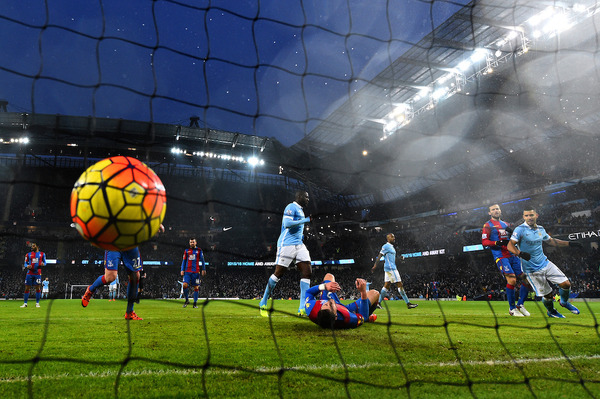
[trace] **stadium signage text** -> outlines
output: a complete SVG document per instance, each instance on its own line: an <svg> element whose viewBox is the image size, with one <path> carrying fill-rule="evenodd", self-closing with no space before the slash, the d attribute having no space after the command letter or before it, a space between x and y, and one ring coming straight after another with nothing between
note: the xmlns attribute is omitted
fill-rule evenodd
<svg viewBox="0 0 600 399"><path fill-rule="evenodd" d="M579 232L569 234L568 237L571 240L583 239L587 238L591 238L595 237L596 238L600 237L600 230L595 231Z"/></svg>
<svg viewBox="0 0 600 399"><path fill-rule="evenodd" d="M409 253L402 254L402 257L406 258L410 258L427 256L438 255L442 255L446 253L444 249L437 249L433 250L425 251Z"/></svg>

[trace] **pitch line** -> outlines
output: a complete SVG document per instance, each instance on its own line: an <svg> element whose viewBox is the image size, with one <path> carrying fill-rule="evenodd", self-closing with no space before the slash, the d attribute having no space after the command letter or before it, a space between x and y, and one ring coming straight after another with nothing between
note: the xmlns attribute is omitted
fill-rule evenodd
<svg viewBox="0 0 600 399"><path fill-rule="evenodd" d="M544 362L558 362L567 360L563 357L553 357L549 358L540 358L508 360L464 361L461 364L471 366L489 366L508 365L516 363L521 364ZM165 370L155 370L125 371L120 374L123 377L158 376L163 375L180 375L184 376L202 374L202 368L190 369L179 370L175 369ZM34 375L31 377L32 381L56 380L70 379L79 377L84 378L115 378L119 373L115 371L104 371L102 372L92 372L85 374L74 374L70 373L44 376L38 376ZM206 374L232 375L244 372L277 373L281 368L269 367L261 367L251 370L227 370L213 369L206 370ZM332 364L328 365L289 366L284 369L287 371L317 371L324 370L335 371L344 370L344 366L337 364ZM405 367L457 367L461 365L457 360L452 362L439 362L417 363L404 364ZM365 369L373 367L391 367L398 366L398 363L366 363L364 364L349 364L345 367L349 369ZM0 378L0 383L17 383L30 381L27 377L18 377L14 378ZM600 359L600 355L579 355L569 357L570 360L579 360L581 359L592 360Z"/></svg>

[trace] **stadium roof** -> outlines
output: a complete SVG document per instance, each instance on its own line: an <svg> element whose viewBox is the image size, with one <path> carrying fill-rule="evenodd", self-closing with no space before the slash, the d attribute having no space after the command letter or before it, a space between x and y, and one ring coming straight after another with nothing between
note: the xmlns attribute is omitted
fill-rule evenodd
<svg viewBox="0 0 600 399"><path fill-rule="evenodd" d="M341 191L364 198L364 205L402 198L458 176L468 177L473 172L486 165L521 163L517 151L520 144L537 145L547 140L583 130L591 137L590 120L598 120L597 105L598 80L592 54L597 51L598 6L595 1L569 2L484 0L471 2L425 37L364 86L295 146L324 160L333 171L327 181ZM568 101L570 95L577 105L576 115L568 114L560 101ZM520 133L512 138L526 141L519 143L509 139L515 128L511 115L520 122ZM584 67L574 76L573 62L583 62ZM556 149L555 157L569 156ZM586 61L573 58L587 56Z"/></svg>

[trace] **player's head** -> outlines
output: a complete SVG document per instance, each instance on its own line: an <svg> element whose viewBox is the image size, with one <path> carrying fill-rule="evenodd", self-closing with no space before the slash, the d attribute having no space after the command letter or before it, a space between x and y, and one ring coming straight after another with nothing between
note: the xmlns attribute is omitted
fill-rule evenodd
<svg viewBox="0 0 600 399"><path fill-rule="evenodd" d="M337 314L337 307L335 302L333 299L329 299L326 303L322 304L320 311L317 314L316 323L323 328L333 329Z"/></svg>
<svg viewBox="0 0 600 399"><path fill-rule="evenodd" d="M531 208L532 209L525 209L523 212L523 218L528 225L532 227L534 227L535 226L537 221L538 215L535 209Z"/></svg>
<svg viewBox="0 0 600 399"><path fill-rule="evenodd" d="M498 204L494 204L494 205L489 206L489 210L488 214L494 219L499 219L501 215L501 210Z"/></svg>
<svg viewBox="0 0 600 399"><path fill-rule="evenodd" d="M45 281L48 281L48 278L45 278Z"/></svg>
<svg viewBox="0 0 600 399"><path fill-rule="evenodd" d="M189 243L190 248L196 248L197 244L196 238L190 238Z"/></svg>
<svg viewBox="0 0 600 399"><path fill-rule="evenodd" d="M295 200L300 206L305 207L308 205L309 201L309 196L307 192L305 191L300 190L296 192L295 196Z"/></svg>
<svg viewBox="0 0 600 399"><path fill-rule="evenodd" d="M387 242L390 243L394 243L395 241L395 235L392 233L390 233L386 235Z"/></svg>
<svg viewBox="0 0 600 399"><path fill-rule="evenodd" d="M38 247L37 243L33 242L30 245L32 251L38 251L39 247Z"/></svg>

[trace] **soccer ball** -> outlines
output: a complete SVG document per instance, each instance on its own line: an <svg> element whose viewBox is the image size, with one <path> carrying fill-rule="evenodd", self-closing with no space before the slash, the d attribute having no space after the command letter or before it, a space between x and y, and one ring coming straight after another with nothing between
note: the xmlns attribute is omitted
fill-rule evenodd
<svg viewBox="0 0 600 399"><path fill-rule="evenodd" d="M144 163L134 158L122 156L117 156L102 160L89 167L77 180L71 193L70 210L75 227L82 236L94 245L107 250L118 251L130 249L148 240L157 233L166 213L166 194L164 186L158 176Z"/></svg>

